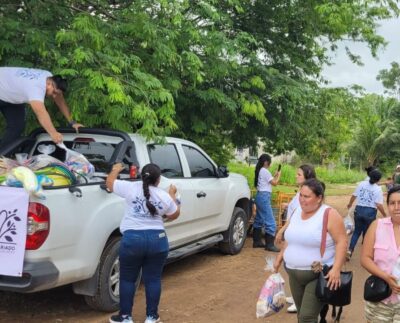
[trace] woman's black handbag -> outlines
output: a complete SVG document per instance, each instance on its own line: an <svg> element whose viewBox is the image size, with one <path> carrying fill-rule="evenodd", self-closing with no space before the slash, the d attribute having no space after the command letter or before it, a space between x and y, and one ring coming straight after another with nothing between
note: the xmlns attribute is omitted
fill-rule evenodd
<svg viewBox="0 0 400 323"><path fill-rule="evenodd" d="M352 279L353 275L352 272L341 272L340 277L341 285L335 290L330 290L327 286L328 281L325 278L331 267L324 265L321 272L319 274L316 289L316 296L321 302L336 306L343 306L351 304L351 297ZM328 219L329 212L330 208L327 208L324 213L322 234L320 251L322 260L325 250L326 246L326 242Z"/></svg>
<svg viewBox="0 0 400 323"><path fill-rule="evenodd" d="M382 279L381 278L374 275L370 275L367 279L364 286L364 298L366 301L375 302L379 302L385 299L391 295L392 291L390 287L387 282Z"/></svg>
<svg viewBox="0 0 400 323"><path fill-rule="evenodd" d="M320 273L318 278L316 290L316 295L319 300L324 303L336 306L345 306L351 304L351 294L352 282L353 272L340 272L340 279L341 283L337 290L332 290L327 287L327 279L324 278L331 268L325 265L323 269Z"/></svg>

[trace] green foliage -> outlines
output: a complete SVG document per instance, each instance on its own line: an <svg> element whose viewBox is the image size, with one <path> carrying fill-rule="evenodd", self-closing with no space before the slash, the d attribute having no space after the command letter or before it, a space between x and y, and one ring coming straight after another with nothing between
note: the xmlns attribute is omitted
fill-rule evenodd
<svg viewBox="0 0 400 323"><path fill-rule="evenodd" d="M296 132L301 135L294 138L295 150L302 158L318 164L323 164L330 161L336 161L342 153L342 146L351 138L352 126L351 121L355 112L355 99L346 89L319 89L316 93L314 101L309 103L307 113L304 114L300 113L298 117L303 118L299 125L294 125Z"/></svg>
<svg viewBox="0 0 400 323"><path fill-rule="evenodd" d="M386 70L386 69L380 71L377 77L377 80L380 80L385 88L389 90L389 92L395 95L399 96L400 94L400 67L399 63L395 62L393 62L392 61L390 70Z"/></svg>
<svg viewBox="0 0 400 323"><path fill-rule="evenodd" d="M348 94L341 90L319 90L318 82L323 64L329 61L328 48L335 49L336 42L346 38L366 42L374 55L384 41L376 32L377 21L398 14L397 1L296 1L184 0L180 1L154 0L104 0L92 1L78 0L42 1L20 0L0 4L0 64L43 68L68 77L70 84L67 100L73 111L74 118L89 127L109 127L129 131L137 131L148 137L176 134L195 140L211 150L211 154L219 161L227 160L230 144L237 146L255 146L260 138L272 153L295 149L300 153L321 160L336 158L342 142L348 139L348 125L342 116L347 114ZM60 114L52 113L56 125L66 125ZM30 118L30 128L38 123Z"/></svg>
<svg viewBox="0 0 400 323"><path fill-rule="evenodd" d="M378 165L383 157L394 163L400 158L400 148L398 144L400 137L400 123L399 119L400 113L400 102L394 99L387 99L374 95L369 95L359 100L357 112L357 117L353 123L354 130L351 140L348 145L348 149L349 155L359 161L363 167L371 165Z"/></svg>
<svg viewBox="0 0 400 323"><path fill-rule="evenodd" d="M154 72L154 67L158 69L176 67L174 60L176 56L173 40L175 35L165 25L168 16L153 23L152 11L143 11L143 5L151 7L153 3L140 1L134 3L122 2L116 6L110 6L109 1L99 1L91 5L84 1L23 1L14 5L0 6L0 30L9 36L3 38L0 44L0 65L34 66L67 76L70 81L70 89L67 99L75 118L87 126L108 127L129 131L137 131L148 137L169 134L178 128L174 119L175 109L173 96L169 89L164 86L162 78ZM166 7L158 6L159 14L167 11L173 16L180 16L179 12L182 8L164 3ZM59 118L59 124L66 124Z"/></svg>
<svg viewBox="0 0 400 323"><path fill-rule="evenodd" d="M229 140L225 136L221 136L218 131L209 131L207 136L201 136L189 137L188 139L193 141L197 143L202 149L206 151L215 162L219 165L227 165L230 160L234 157L233 154L234 148Z"/></svg>
<svg viewBox="0 0 400 323"><path fill-rule="evenodd" d="M316 167L316 171L317 177L327 184L339 184L356 183L363 180L366 176L365 172L358 171L351 169L350 170L342 166L337 166L337 167L330 169L326 167Z"/></svg>
<svg viewBox="0 0 400 323"><path fill-rule="evenodd" d="M254 174L255 170L254 165L249 166L249 165L241 163L233 162L229 162L228 164L228 168L229 172L237 173L242 175L246 177L248 183L250 188L253 189L254 187Z"/></svg>

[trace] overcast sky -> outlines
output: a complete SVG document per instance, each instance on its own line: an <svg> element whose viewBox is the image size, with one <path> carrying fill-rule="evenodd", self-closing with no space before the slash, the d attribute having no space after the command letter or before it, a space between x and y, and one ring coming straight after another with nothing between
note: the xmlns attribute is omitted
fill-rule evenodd
<svg viewBox="0 0 400 323"><path fill-rule="evenodd" d="M382 94L384 89L380 82L375 79L381 69L389 69L391 62L396 61L400 63L400 19L390 19L392 20L380 21L381 25L378 30L378 34L382 35L388 43L385 49L378 51L378 59L373 58L368 47L362 44L347 41L340 44L336 54L332 54L332 61L334 65L326 67L322 74L331 83L327 86L340 87L346 87L353 84L358 84L364 87L367 92ZM346 44L349 47L353 54L360 55L365 66L359 66L351 62L347 56L345 49Z"/></svg>

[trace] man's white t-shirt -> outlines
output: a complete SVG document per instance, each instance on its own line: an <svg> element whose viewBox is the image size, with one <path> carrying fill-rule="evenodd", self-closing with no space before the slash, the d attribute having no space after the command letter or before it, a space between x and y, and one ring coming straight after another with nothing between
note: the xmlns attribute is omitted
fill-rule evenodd
<svg viewBox="0 0 400 323"><path fill-rule="evenodd" d="M14 67L0 67L0 100L8 103L17 104L29 103L31 101L37 101L44 102L46 91L46 79L53 75L48 71L37 69Z"/></svg>
<svg viewBox="0 0 400 323"><path fill-rule="evenodd" d="M354 193L353 194L357 199L357 205L366 207L377 208L376 204L383 204L383 194L382 190L380 186L376 184L371 184L367 181L362 181L357 187Z"/></svg>
<svg viewBox="0 0 400 323"><path fill-rule="evenodd" d="M115 180L113 187L113 192L125 199L125 212L119 228L122 233L127 230L163 230L164 226L162 218L163 214L170 215L176 212L177 208L176 204L167 192L155 186L149 186L150 196L150 202L157 208L157 214L151 215L146 205L146 199L143 193L143 182L132 182L120 180Z"/></svg>
<svg viewBox="0 0 400 323"><path fill-rule="evenodd" d="M272 186L270 182L273 180L273 177L270 172L266 168L262 167L259 172L258 178L257 189L259 191L273 192L272 191Z"/></svg>

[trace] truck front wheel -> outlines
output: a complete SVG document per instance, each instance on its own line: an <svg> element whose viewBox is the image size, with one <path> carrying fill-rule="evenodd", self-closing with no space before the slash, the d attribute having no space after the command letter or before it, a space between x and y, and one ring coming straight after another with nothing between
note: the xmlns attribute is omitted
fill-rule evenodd
<svg viewBox="0 0 400 323"><path fill-rule="evenodd" d="M233 255L238 254L241 250L245 242L247 229L247 216L244 210L239 207L235 207L232 216L230 224L228 230L224 232L224 240L219 243L220 250L224 253Z"/></svg>
<svg viewBox="0 0 400 323"><path fill-rule="evenodd" d="M119 309L119 281L120 277L119 256L119 250L121 237L114 237L109 240L102 254L97 271L97 287L95 295L91 296L85 296L85 300L88 305L94 309L106 312L114 312ZM142 276L140 274L135 286L138 287Z"/></svg>

